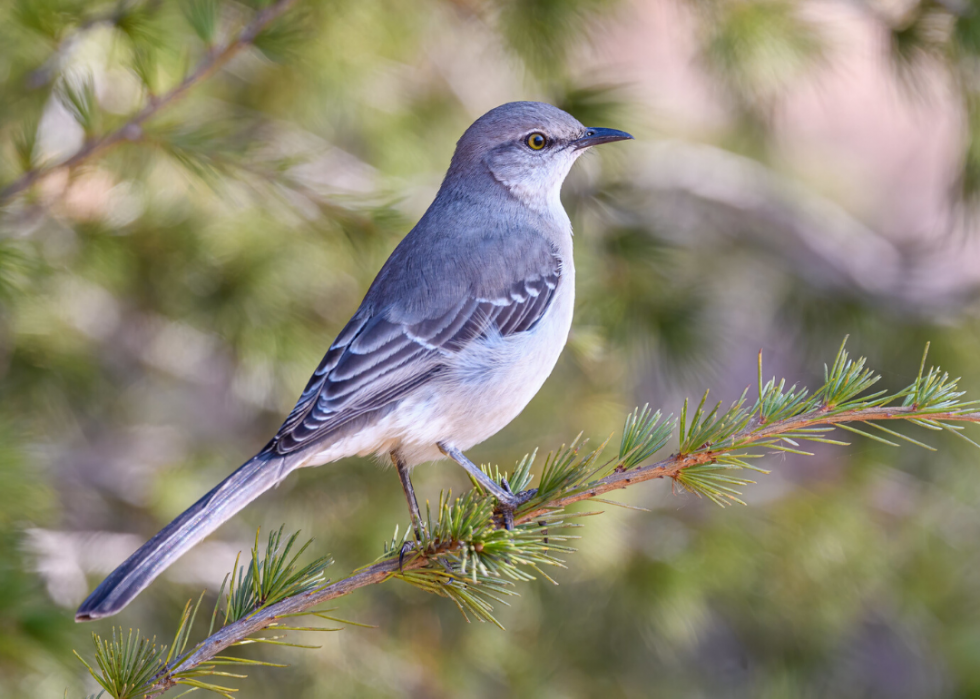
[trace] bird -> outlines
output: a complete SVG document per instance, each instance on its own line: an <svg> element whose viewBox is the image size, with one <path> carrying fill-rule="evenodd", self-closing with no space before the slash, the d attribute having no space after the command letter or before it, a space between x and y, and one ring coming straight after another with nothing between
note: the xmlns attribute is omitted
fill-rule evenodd
<svg viewBox="0 0 980 699"><path fill-rule="evenodd" d="M255 455L145 543L106 578L77 609L76 622L116 615L182 554L296 469L326 464L357 455L390 459L399 475L418 539L422 524L409 472L415 465L449 457L496 499L506 527L513 526L513 511L534 492L512 493L505 480L500 486L465 456L465 451L491 437L518 416L552 372L571 329L575 292L572 227L560 199L561 186L575 161L592 146L634 138L616 129L586 127L565 111L546 103L525 101L502 104L477 119L460 137L446 174L430 207L390 254L355 313L330 346L276 435Z"/></svg>

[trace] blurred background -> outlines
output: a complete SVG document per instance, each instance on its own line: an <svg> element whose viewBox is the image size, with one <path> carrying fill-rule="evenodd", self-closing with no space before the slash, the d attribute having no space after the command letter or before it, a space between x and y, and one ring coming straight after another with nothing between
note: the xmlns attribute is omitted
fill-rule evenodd
<svg viewBox="0 0 980 699"><path fill-rule="evenodd" d="M69 170L60 169L0 205L0 696L77 697L96 690L71 649L91 658L90 633L119 624L167 638L186 599L215 588L259 527L301 529L336 559L334 579L373 559L407 515L397 477L368 459L296 473L185 558L117 618L80 627L72 622L73 608L116 563L268 441L386 257L431 202L460 133L481 113L511 99L542 99L560 105L588 125L625 129L638 138L582 158L562 194L575 228L578 302L571 339L551 379L519 419L470 455L507 468L533 448L553 449L581 432L598 441L618 430L627 411L644 402L674 413L688 394L732 400L754 381L757 351L765 351L766 373L813 386L846 334L893 390L912 381L927 339L934 359L980 396L980 219L980 6L968 0L451 0L407 3L390 0L299 0L282 20L117 146ZM723 509L655 481L620 495L650 513L614 508L587 520L567 569L529 585L499 615L507 630L465 622L451 603L393 581L340 600L338 614L377 627L297 639L324 645L318 650L260 648L254 657L290 663L290 669L257 668L241 684L240 697L980 697L980 453L942 435L937 453L865 443L765 459L772 473L744 493L748 506ZM236 36L262 0L13 0L0 4L0 187L35 166L62 161L173 87L211 51ZM433 464L415 472L420 498L468 486L455 464Z"/></svg>

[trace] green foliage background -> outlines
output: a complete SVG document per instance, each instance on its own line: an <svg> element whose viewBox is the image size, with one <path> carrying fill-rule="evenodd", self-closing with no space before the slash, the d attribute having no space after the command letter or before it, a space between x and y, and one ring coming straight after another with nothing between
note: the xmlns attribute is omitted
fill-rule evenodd
<svg viewBox="0 0 980 699"><path fill-rule="evenodd" d="M519 420L470 455L508 468L533 447L555 448L582 430L601 441L638 402L676 412L680 397L710 388L729 400L754 381L756 351L764 347L772 371L812 385L846 333L894 390L914 375L925 339L932 339L933 358L980 393L976 288L968 273L979 173L980 15L973 4L918 2L897 15L892 4L857 3L878 24L899 100L920 101L940 75L963 119L958 173L948 206L958 232L925 240L894 240L830 197L837 174L801 178L774 127L786 94L839 57L844 39L813 18L814 5L778 0L663 2L685 18L695 63L722 115L708 128L665 119L596 57L596 42L645 2L303 0L225 68L158 113L136 137L69 173L58 171L0 209L0 696L82 696L95 688L70 649L87 650L90 628L72 623L73 605L123 556L266 442L384 260L433 196L460 132L495 100L544 99L569 110L587 124L627 129L639 138L582 161L564 189L577 234L578 299L574 332L553 377ZM343 599L341 615L378 626L328 635L318 651L259 649L254 657L290 662L290 670L256 669L242 686L242 697L538 696L980 697L980 471L975 453L947 438L937 454L865 444L851 450L823 448L813 460L774 456L763 465L775 472L745 494L750 507L722 510L658 483L631 489L622 498L653 512L614 509L588 522L558 586L532 584L499 615L507 630L465 622L450 603L392 582ZM0 186L114 128L230 38L262 2L16 0L0 5ZM353 460L296 475L223 528L208 556L151 586L118 620L146 632L171 633L186 599L218 583L259 526L300 528L336 559L333 577L371 560L407 515L397 478L373 462ZM458 467L439 463L416 471L421 497L468 487Z"/></svg>

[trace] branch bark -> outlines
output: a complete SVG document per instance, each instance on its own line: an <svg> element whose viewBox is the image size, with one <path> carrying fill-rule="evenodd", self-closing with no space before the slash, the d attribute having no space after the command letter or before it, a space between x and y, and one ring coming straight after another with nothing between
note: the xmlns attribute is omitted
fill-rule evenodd
<svg viewBox="0 0 980 699"><path fill-rule="evenodd" d="M727 446L716 451L706 450L688 454L676 454L649 465L611 474L597 481L587 490L556 498L536 510L522 514L514 520L516 524L527 523L568 505L643 482L663 478L673 478L686 468L713 462L720 453L738 451L763 440L804 428L842 423L904 420L912 416L933 420L980 423L980 412L953 412L922 415L916 408L897 406L860 409L833 414L818 410L760 427L756 424L747 427L735 436L731 443L739 446ZM383 583L396 573L424 568L431 560L417 554L400 565L397 559L387 560L362 568L349 577L307 593L288 598L224 627L197 645L193 650L165 672L145 696L156 697L175 685L174 675L206 663L227 648L255 634L281 618L310 610L323 603L349 594L366 586ZM454 546L446 546L434 558L453 552Z"/></svg>
<svg viewBox="0 0 980 699"><path fill-rule="evenodd" d="M709 450L690 454L675 454L654 464L612 474L596 482L594 486L586 491L557 499L543 508L522 515L514 520L516 524L530 522L555 508L560 508L641 482L663 478L674 478L684 469L714 461L716 453ZM911 407L880 407L846 412L834 415L813 412L776 422L762 429L748 428L734 438L743 447L727 448L723 451L736 451L768 438L802 428L853 422L869 422L906 419L917 411ZM929 414L928 419L980 423L980 412L968 413L954 413Z"/></svg>
<svg viewBox="0 0 980 699"><path fill-rule="evenodd" d="M11 183L0 189L0 207L45 177L58 170L71 169L124 142L138 140L142 134L143 124L165 108L177 101L196 85L205 80L220 69L243 48L253 43L262 30L288 10L297 0L279 0L256 14L237 36L222 47L212 49L178 85L163 95L149 100L148 104L135 114L122 126L114 131L87 142L76 153L60 163L32 168Z"/></svg>

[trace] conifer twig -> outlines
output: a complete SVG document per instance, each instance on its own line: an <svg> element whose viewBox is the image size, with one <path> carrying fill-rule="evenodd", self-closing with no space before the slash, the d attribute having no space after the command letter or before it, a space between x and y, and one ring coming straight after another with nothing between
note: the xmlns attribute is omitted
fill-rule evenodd
<svg viewBox="0 0 980 699"><path fill-rule="evenodd" d="M289 9L297 0L279 0L258 12L239 34L223 46L211 49L195 67L178 85L159 97L151 98L145 106L116 130L89 140L73 155L58 163L33 167L25 172L17 179L0 189L0 206L4 204L45 177L58 170L71 169L124 142L137 140L141 137L143 124L165 108L177 101L196 85L205 80L220 69L243 48L255 41L263 29Z"/></svg>
<svg viewBox="0 0 980 699"><path fill-rule="evenodd" d="M158 696L176 684L173 676L193 669L214 659L219 653L267 628L278 619L310 610L324 602L344 596L360 588L383 582L399 570L398 560L393 560L372 565L343 580L338 581L314 592L288 598L256 613L222 628L195 647L193 651L165 673L145 694L146 698ZM403 565L402 570L411 570L423 567L426 563L422 558Z"/></svg>
<svg viewBox="0 0 980 699"><path fill-rule="evenodd" d="M379 559L339 581L327 584L322 575L329 561L324 557L298 570L290 553L297 534L282 545L282 532L272 535L264 560L255 545L250 566L243 566L229 584L223 624L203 641L184 652L196 608L186 607L176 641L167 654L141 636L114 634L111 642L95 636L97 661L102 673L89 669L103 687L130 686L128 691L111 695L125 699L157 696L178 684L207 689L230 698L230 689L204 682L204 677L233 675L215 669L219 665L248 665L260 662L220 654L229 647L253 642L280 643L279 637L255 637L259 631L330 630L293 625L292 618L308 615L339 621L315 610L320 604L396 577L421 589L451 598L466 617L495 623L491 601L503 604L511 583L547 576L542 566L565 566L555 554L574 551L562 543L570 537L562 530L576 525L567 520L586 515L565 513L565 506L650 480L669 477L685 489L721 505L740 501L738 488L752 482L734 474L743 469L764 472L749 461L775 451L807 454L800 442L845 445L827 435L837 428L896 447L898 438L932 451L932 446L876 423L899 420L934 431L947 431L980 448L961 432L964 423L980 423L978 401L965 401L956 381L936 367L925 370L925 353L915 382L898 392L869 392L879 378L861 359L851 360L842 345L832 366L825 367L825 383L814 393L773 380L763 384L760 353L757 400L747 403L748 388L726 411L708 405L706 393L692 413L686 401L677 421L641 408L628 415L617 456L602 461L605 443L586 453L578 439L547 457L531 499L516 512L514 530L503 531L493 498L478 485L455 500L444 492L434 513L428 507L420 541L408 542L396 532ZM510 474L484 466L486 473L499 483L506 479L515 492L528 489L535 454L527 455ZM677 453L642 466L677 433ZM855 428L874 427L889 438ZM139 687L125 682L129 677L139 678Z"/></svg>
<svg viewBox="0 0 980 699"><path fill-rule="evenodd" d="M719 456L718 452L706 451L692 454L676 454L650 465L627 471L615 472L591 485L588 490L560 497L533 511L522 514L514 520L517 524L532 521L555 508L560 508L642 482L664 478L674 478L685 469L713 462ZM910 407L895 406L852 411L831 415L816 412L774 423L754 432L748 429L738 436L747 445L797 430L826 425L854 422L909 420L915 411ZM951 412L930 415L930 419L959 422L980 423L980 412Z"/></svg>
<svg viewBox="0 0 980 699"><path fill-rule="evenodd" d="M427 558L419 557L399 565L398 559L386 560L366 567L349 577L303 595L286 599L255 614L225 627L197 646L194 651L173 668L173 673L186 671L208 661L230 646L260 631L279 618L303 612L324 603L347 595L361 588L384 582L396 574L419 569L429 565ZM682 470L711 461L713 456L709 453L693 455L675 455L648 466L611 474L592 485L588 490L555 499L533 511L522 514L514 520L516 524L532 522L544 515L579 501L591 499L605 493L654 479L673 478ZM911 408L894 407L850 412L834 416L809 415L772 424L758 433L757 440L812 426L852 421L908 419ZM980 412L938 414L930 419L980 423ZM173 685L163 681L148 697L157 695ZM451 553L453 549L447 546L443 554Z"/></svg>

